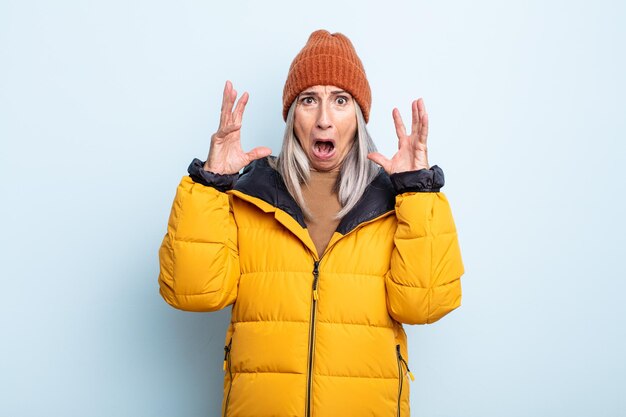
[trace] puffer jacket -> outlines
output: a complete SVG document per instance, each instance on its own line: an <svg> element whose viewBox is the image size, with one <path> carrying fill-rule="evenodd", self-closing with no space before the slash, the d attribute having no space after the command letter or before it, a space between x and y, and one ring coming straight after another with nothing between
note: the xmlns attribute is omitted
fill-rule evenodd
<svg viewBox="0 0 626 417"><path fill-rule="evenodd" d="M439 189L444 177L439 167L389 176L381 169L356 206L341 221L323 254L319 256L306 228L302 212L287 191L281 178L265 158L250 164L229 191L228 176L206 177L201 161L194 159L187 176L182 178L173 203L166 234L160 249L160 294L174 308L192 311L216 311L232 304L232 318L225 337L223 417L293 416L314 417L410 416L409 403L407 339L401 323L418 324L433 323L461 304L460 278L464 271L455 227L447 199Z"/></svg>

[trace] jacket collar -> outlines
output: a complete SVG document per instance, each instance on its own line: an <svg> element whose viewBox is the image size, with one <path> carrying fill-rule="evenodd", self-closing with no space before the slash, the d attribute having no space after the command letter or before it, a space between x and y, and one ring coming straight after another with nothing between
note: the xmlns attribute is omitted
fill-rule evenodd
<svg viewBox="0 0 626 417"><path fill-rule="evenodd" d="M254 161L245 168L234 187L235 195L241 194L261 200L277 209L281 210L287 214L304 229L306 229L303 212L288 192L280 174L269 165L269 158L276 159L272 156ZM352 210L344 216L337 227L337 231L343 235L348 233L359 225L394 210L396 194L388 175L381 168L379 173L366 189L362 197ZM245 199L259 205L255 200ZM267 212L268 206L262 207Z"/></svg>

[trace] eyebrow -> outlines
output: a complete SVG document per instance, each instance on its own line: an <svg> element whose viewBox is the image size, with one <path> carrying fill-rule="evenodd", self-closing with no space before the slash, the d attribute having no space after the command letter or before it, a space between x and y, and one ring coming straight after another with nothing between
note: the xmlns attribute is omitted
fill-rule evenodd
<svg viewBox="0 0 626 417"><path fill-rule="evenodd" d="M319 96L319 94L317 92L313 91L307 91L300 93L299 96L306 95ZM350 94L343 90L334 90L336 91L331 91L330 95L345 94Z"/></svg>

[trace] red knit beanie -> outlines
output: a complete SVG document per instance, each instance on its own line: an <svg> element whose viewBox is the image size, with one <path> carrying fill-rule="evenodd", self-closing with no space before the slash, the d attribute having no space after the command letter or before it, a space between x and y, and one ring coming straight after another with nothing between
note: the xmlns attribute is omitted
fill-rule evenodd
<svg viewBox="0 0 626 417"><path fill-rule="evenodd" d="M371 103L371 92L362 63L357 54L350 40L344 35L340 33L332 34L325 30L317 30L311 34L305 46L294 59L289 70L283 93L283 117L286 121L289 108L294 100L304 89L316 85L334 85L343 89L351 94L361 108L365 121L368 122Z"/></svg>

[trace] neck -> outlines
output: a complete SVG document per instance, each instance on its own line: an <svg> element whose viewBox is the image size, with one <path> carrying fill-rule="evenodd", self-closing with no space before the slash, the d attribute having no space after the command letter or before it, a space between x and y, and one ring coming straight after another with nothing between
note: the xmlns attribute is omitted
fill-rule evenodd
<svg viewBox="0 0 626 417"><path fill-rule="evenodd" d="M302 192L305 203L310 213L311 217L305 220L308 231L313 241L320 256L324 251L339 223L339 219L334 218L341 208L338 198L337 185L337 180L339 176L339 171L319 171L311 170L309 178L307 182L302 188Z"/></svg>
<svg viewBox="0 0 626 417"><path fill-rule="evenodd" d="M337 180L339 176L339 171L321 171L311 170L309 174L309 178L306 184L307 188L322 189L328 189L328 191L335 191Z"/></svg>

